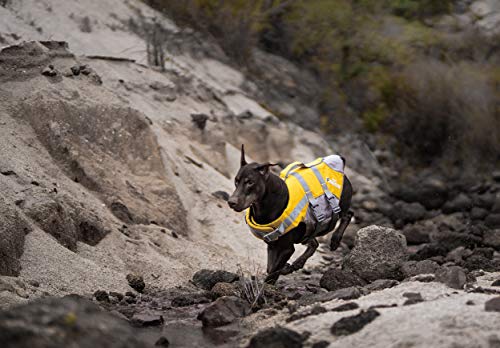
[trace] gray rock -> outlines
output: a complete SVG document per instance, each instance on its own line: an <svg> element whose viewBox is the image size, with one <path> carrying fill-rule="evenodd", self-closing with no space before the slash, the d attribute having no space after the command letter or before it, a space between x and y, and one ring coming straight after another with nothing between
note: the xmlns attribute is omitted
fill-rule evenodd
<svg viewBox="0 0 500 348"><path fill-rule="evenodd" d="M238 319L250 314L251 310L248 303L240 298L232 296L225 297L221 297L211 304L206 307L198 316L197 318L202 321L203 326L208 327L217 327L226 325L231 323Z"/></svg>
<svg viewBox="0 0 500 348"><path fill-rule="evenodd" d="M334 291L332 295L332 299L350 300L359 298L362 294L359 288L355 287L347 287L349 288L345 288Z"/></svg>
<svg viewBox="0 0 500 348"><path fill-rule="evenodd" d="M367 283L362 279L353 273L337 268L332 268L324 273L320 280L320 286L330 291L338 290L344 288L355 286L363 286Z"/></svg>
<svg viewBox="0 0 500 348"><path fill-rule="evenodd" d="M62 298L46 298L0 312L0 340L3 348L42 347L101 347L120 348L125 347L132 348L146 347L147 343L141 340L134 329L125 321L103 310L95 304L78 296L69 296Z"/></svg>
<svg viewBox="0 0 500 348"><path fill-rule="evenodd" d="M142 293L145 287L145 283L143 277L139 275L133 274L128 274L126 277L127 280L130 286L135 290L141 293Z"/></svg>
<svg viewBox="0 0 500 348"><path fill-rule="evenodd" d="M214 285L220 282L231 283L239 279L239 276L236 274L222 270L214 270L202 269L193 275L192 281L196 286L206 290L211 290Z"/></svg>
<svg viewBox="0 0 500 348"><path fill-rule="evenodd" d="M23 218L17 210L14 205L9 205L0 195L0 275L14 276L18 276L21 268L20 262L19 260L24 251L24 245L25 235L31 231L31 227L26 219Z"/></svg>
<svg viewBox="0 0 500 348"><path fill-rule="evenodd" d="M221 282L216 284L212 287L211 292L214 297L233 296L239 296L239 291L237 287L234 283L227 283Z"/></svg>
<svg viewBox="0 0 500 348"><path fill-rule="evenodd" d="M303 347L304 337L298 333L292 330L286 328L280 327L275 327L262 330L252 337L247 347L248 348L299 348Z"/></svg>
<svg viewBox="0 0 500 348"><path fill-rule="evenodd" d="M393 191L393 195L402 200L409 203L416 202L420 203L428 209L437 209L441 207L447 199L448 189L445 182L438 178L433 177L429 177L423 180L417 179L413 182L402 185Z"/></svg>
<svg viewBox="0 0 500 348"><path fill-rule="evenodd" d="M402 264L401 269L402 275L403 273L404 278L410 278L416 275L421 274L433 274L441 267L436 262L429 260L425 260L421 261L408 261Z"/></svg>
<svg viewBox="0 0 500 348"><path fill-rule="evenodd" d="M463 289L464 285L466 284L467 278L466 274L463 268L456 266L450 267L443 267L436 272L436 280L447 285L448 286L455 289Z"/></svg>
<svg viewBox="0 0 500 348"><path fill-rule="evenodd" d="M486 302L485 303L485 311L487 311L500 312L500 296L491 299Z"/></svg>
<svg viewBox="0 0 500 348"><path fill-rule="evenodd" d="M463 263L465 259L472 255L473 251L462 246L461 246L454 249L448 253L445 259L446 261L455 263L455 264L459 265Z"/></svg>
<svg viewBox="0 0 500 348"><path fill-rule="evenodd" d="M344 258L343 265L343 269L353 273L365 280L370 281L381 279L401 279L400 267L408 258L405 236L390 228L371 225L358 231L354 247L348 255Z"/></svg>
<svg viewBox="0 0 500 348"><path fill-rule="evenodd" d="M472 199L463 193L460 193L460 194L450 201L446 202L444 206L443 205L442 210L445 214L449 214L457 212L469 211L472 207L473 206Z"/></svg>
<svg viewBox="0 0 500 348"><path fill-rule="evenodd" d="M77 230L69 208L66 204L59 199L48 196L38 196L27 199L24 205L24 210L27 216L34 220L39 227L54 237L60 244L73 251L77 251L78 232Z"/></svg>
<svg viewBox="0 0 500 348"><path fill-rule="evenodd" d="M393 287L399 284L399 282L395 280L391 279L379 279L363 287L368 291L377 291Z"/></svg>
<svg viewBox="0 0 500 348"><path fill-rule="evenodd" d="M497 250L500 250L500 229L488 229L484 231L483 236L483 243L488 246L492 247Z"/></svg>

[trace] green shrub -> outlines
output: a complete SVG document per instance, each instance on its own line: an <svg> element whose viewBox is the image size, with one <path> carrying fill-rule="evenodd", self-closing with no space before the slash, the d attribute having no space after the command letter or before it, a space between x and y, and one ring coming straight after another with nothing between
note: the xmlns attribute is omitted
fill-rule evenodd
<svg viewBox="0 0 500 348"><path fill-rule="evenodd" d="M430 60L409 65L401 74L396 92L395 117L392 130L404 148L408 149L410 155L428 162L437 157L445 159L452 163L460 163L466 165L474 165L481 161L496 160L500 150L500 120L496 106L497 96L489 75L480 67L470 63L463 63L455 65L448 65L438 61Z"/></svg>
<svg viewBox="0 0 500 348"><path fill-rule="evenodd" d="M451 9L452 4L452 0L391 0L389 5L394 14L404 17L408 19L417 18L423 18L423 17L449 13Z"/></svg>

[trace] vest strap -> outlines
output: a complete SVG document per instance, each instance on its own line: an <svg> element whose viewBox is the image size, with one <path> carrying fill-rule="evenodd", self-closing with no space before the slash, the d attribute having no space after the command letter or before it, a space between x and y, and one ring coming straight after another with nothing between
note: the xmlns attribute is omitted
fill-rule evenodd
<svg viewBox="0 0 500 348"><path fill-rule="evenodd" d="M276 240L285 233L285 232L293 223L297 219L299 215L307 204L308 200L306 196L304 196L295 207L288 217L287 216L277 229L263 236L263 239L267 242L271 242Z"/></svg>

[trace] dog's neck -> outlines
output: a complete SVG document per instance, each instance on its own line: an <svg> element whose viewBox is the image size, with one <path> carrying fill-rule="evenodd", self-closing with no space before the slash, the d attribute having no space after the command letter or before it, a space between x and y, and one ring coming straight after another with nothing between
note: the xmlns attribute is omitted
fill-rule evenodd
<svg viewBox="0 0 500 348"><path fill-rule="evenodd" d="M260 200L251 206L254 221L259 224L267 224L277 219L283 212L288 204L289 196L288 188L283 180L274 174L270 173L265 183L265 191Z"/></svg>

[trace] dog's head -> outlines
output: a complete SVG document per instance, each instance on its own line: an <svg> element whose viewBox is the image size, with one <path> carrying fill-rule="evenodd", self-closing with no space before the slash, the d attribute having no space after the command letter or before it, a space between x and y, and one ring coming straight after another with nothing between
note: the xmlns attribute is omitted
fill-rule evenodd
<svg viewBox="0 0 500 348"><path fill-rule="evenodd" d="M235 178L235 184L236 188L235 190L228 200L228 204L230 208L238 212L240 212L248 208L253 204L258 201L264 196L266 188L266 182L270 174L269 167L274 165L269 163L262 164L256 163L247 163L245 157L244 146L242 145L241 151L240 168Z"/></svg>

